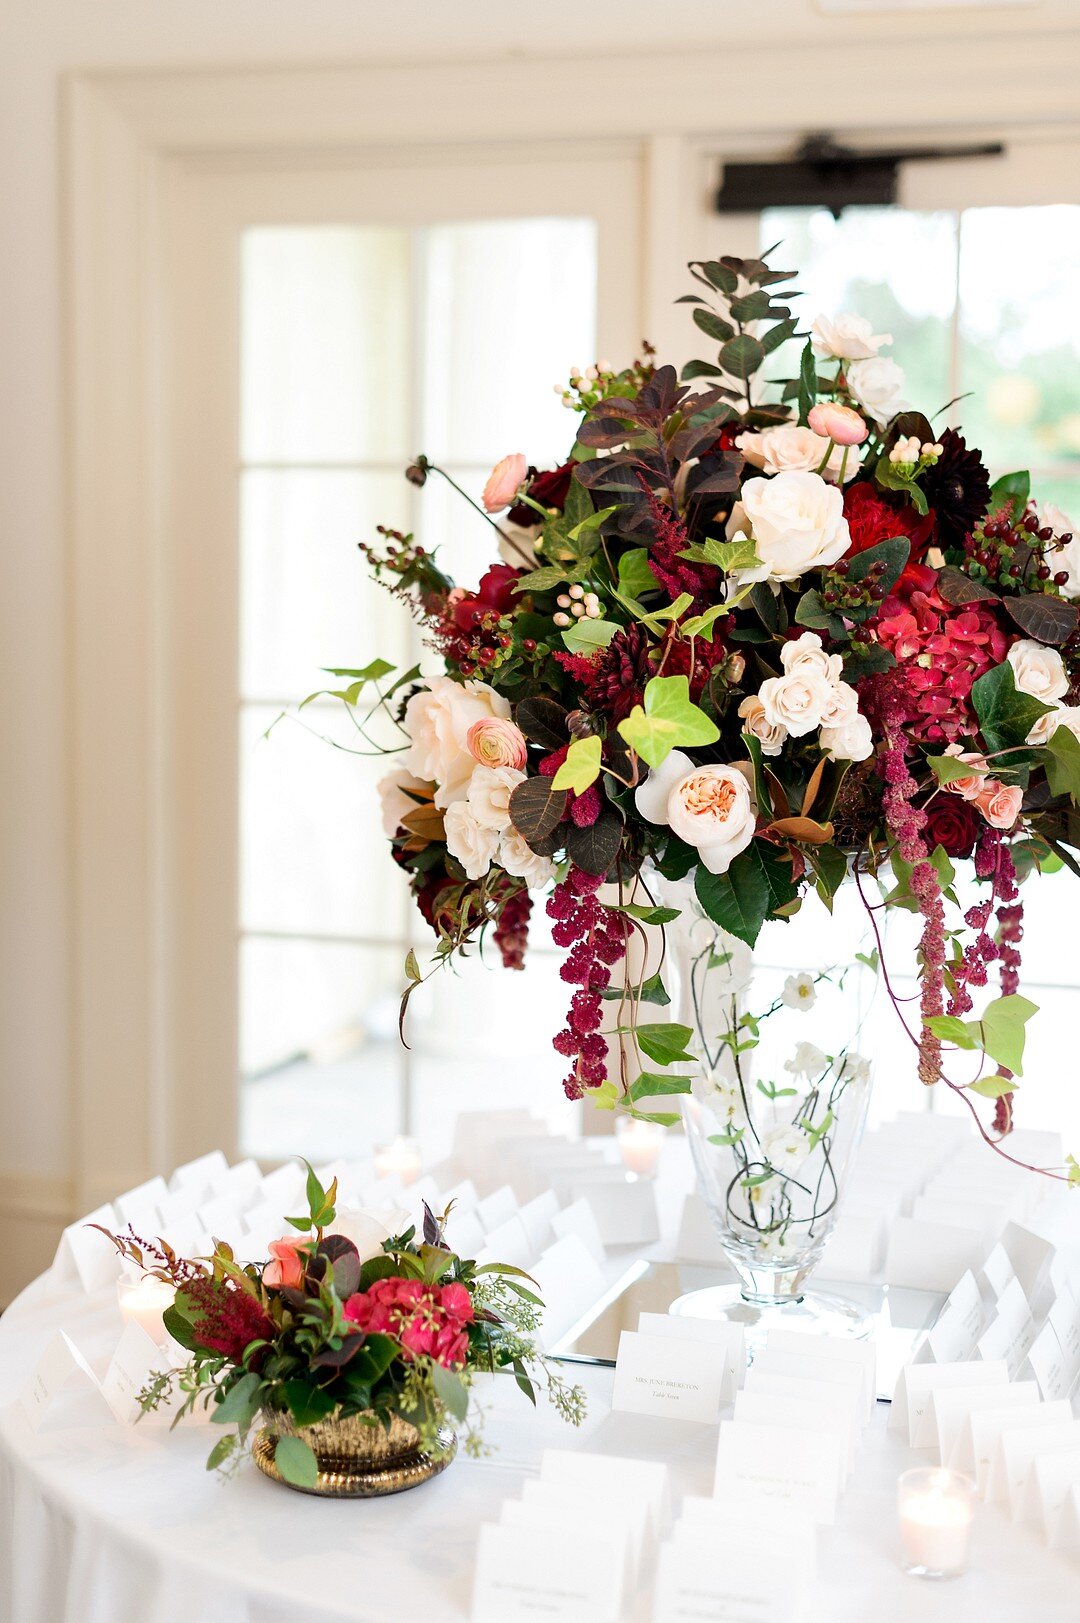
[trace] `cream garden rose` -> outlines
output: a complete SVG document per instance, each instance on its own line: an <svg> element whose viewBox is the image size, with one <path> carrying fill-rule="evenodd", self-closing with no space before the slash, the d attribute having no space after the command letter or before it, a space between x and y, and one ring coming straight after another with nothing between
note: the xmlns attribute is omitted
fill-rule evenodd
<svg viewBox="0 0 1080 1623"><path fill-rule="evenodd" d="M812 666L802 665L763 682L758 695L763 705L765 718L770 725L783 727L791 737L801 737L819 728L832 699L832 686L827 678Z"/></svg>
<svg viewBox="0 0 1080 1623"><path fill-rule="evenodd" d="M1015 688L1045 703L1051 703L1062 698L1068 691L1069 681L1061 655L1055 649L1030 639L1020 639L1008 649L1007 659L1012 669Z"/></svg>
<svg viewBox="0 0 1080 1623"><path fill-rule="evenodd" d="M554 875L555 865L551 860L534 852L520 834L511 827L502 836L498 853L498 860L507 873L524 880L529 890L544 888Z"/></svg>
<svg viewBox="0 0 1080 1623"><path fill-rule="evenodd" d="M743 699L738 710L738 715L745 722L744 730L758 740L763 756L778 757L788 735L785 727L768 719L763 702L758 695L750 695Z"/></svg>
<svg viewBox="0 0 1080 1623"><path fill-rule="evenodd" d="M376 785L381 805L382 826L387 837L393 839L408 813L416 810L421 801L430 799L433 785L416 777L404 767L395 767L392 771L383 776Z"/></svg>
<svg viewBox="0 0 1080 1623"><path fill-rule="evenodd" d="M412 744L401 760L404 768L422 780L435 783L434 802L443 809L465 795L476 763L467 743L469 729L475 721L486 718L510 719L510 703L486 684L478 681L457 682L446 676L437 676L410 698L405 709L404 724Z"/></svg>
<svg viewBox="0 0 1080 1623"><path fill-rule="evenodd" d="M509 801L514 789L525 780L526 773L509 767L487 767L477 765L474 770L468 786L466 799L470 811L481 827L503 834L511 825Z"/></svg>
<svg viewBox="0 0 1080 1623"><path fill-rule="evenodd" d="M836 562L851 544L841 492L812 471L783 471L770 478L753 478L745 482L728 524L729 536L748 529L755 543L760 565L740 573L745 580L768 578L783 582L795 580L809 570Z"/></svg>
<svg viewBox="0 0 1080 1623"><path fill-rule="evenodd" d="M499 848L499 831L481 824L467 802L460 799L447 808L444 819L445 835L448 851L461 865L470 880L479 880L486 876Z"/></svg>
<svg viewBox="0 0 1080 1623"><path fill-rule="evenodd" d="M1040 502L1038 511L1042 526L1051 529L1055 542L1062 543L1057 545L1051 544L1047 560L1053 572L1066 574L1067 580L1059 586L1062 595L1070 599L1080 598L1080 529L1066 513L1055 505L1047 502Z"/></svg>
<svg viewBox="0 0 1080 1623"><path fill-rule="evenodd" d="M813 351L819 357L857 361L875 357L882 346L892 342L892 334L874 334L869 320L857 314L847 313L830 319L820 314L812 323L811 336Z"/></svg>
<svg viewBox="0 0 1080 1623"><path fill-rule="evenodd" d="M846 760L856 762L868 759L873 752L874 743L872 730L868 719L858 711L838 726L823 726L819 738L821 749L834 761Z"/></svg>
<svg viewBox="0 0 1080 1623"><path fill-rule="evenodd" d="M721 764L696 766L685 753L674 749L660 766L653 769L634 795L638 811L650 822L669 826L679 839L698 850L700 860L712 873L724 874L732 861L753 840L756 824L756 811L747 773L738 766Z"/></svg>
<svg viewBox="0 0 1080 1623"><path fill-rule="evenodd" d="M790 672L799 667L808 667L817 671L830 683L839 683L844 663L840 655L827 653L818 635L811 631L805 631L797 638L785 642L780 649L781 663L785 672Z"/></svg>
<svg viewBox="0 0 1080 1623"><path fill-rule="evenodd" d="M764 429L759 432L748 431L740 436L736 443L746 460L769 476L788 471L817 471L828 456L823 472L826 478L838 478L843 466L845 483L859 471L860 459L857 453L849 451L845 463L844 446L836 442L830 448L830 439L813 432L810 428L787 422Z"/></svg>
<svg viewBox="0 0 1080 1623"><path fill-rule="evenodd" d="M854 361L846 370L847 382L853 396L864 409L880 426L884 426L903 407L904 374L899 365L890 358L876 356L872 358Z"/></svg>

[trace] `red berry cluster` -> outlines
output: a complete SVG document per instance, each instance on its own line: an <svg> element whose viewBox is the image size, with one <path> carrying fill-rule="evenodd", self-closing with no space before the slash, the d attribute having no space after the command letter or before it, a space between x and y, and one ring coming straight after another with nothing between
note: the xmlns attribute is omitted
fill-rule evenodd
<svg viewBox="0 0 1080 1623"><path fill-rule="evenodd" d="M871 565L862 580L850 580L846 579L852 559L841 559L832 570L825 572L823 579L822 600L831 612L844 614L848 609L873 605L883 600L887 596L884 578L886 566L880 559Z"/></svg>
<svg viewBox="0 0 1080 1623"><path fill-rule="evenodd" d="M625 956L628 926L624 915L602 905L595 895L603 880L572 866L565 880L556 886L546 908L554 923L551 936L557 946L571 949L559 972L563 979L578 988L571 999L567 1026L552 1040L556 1051L573 1060L573 1066L563 1085L568 1098L579 1099L586 1088L600 1087L606 1077L607 1045L599 1029L602 1022L602 992L610 984L611 968Z"/></svg>
<svg viewBox="0 0 1080 1623"><path fill-rule="evenodd" d="M1006 516L999 515L987 521L979 532L965 539L966 572L974 578L997 580L1007 585L1014 584L1026 591L1038 590L1036 582L1044 586L1049 582L1058 588L1068 583L1068 571L1052 569L1052 553L1071 541L1072 536L1055 537L1051 527L1041 525L1036 513L1028 511L1014 526ZM1017 558L1017 548L1025 548L1027 555Z"/></svg>

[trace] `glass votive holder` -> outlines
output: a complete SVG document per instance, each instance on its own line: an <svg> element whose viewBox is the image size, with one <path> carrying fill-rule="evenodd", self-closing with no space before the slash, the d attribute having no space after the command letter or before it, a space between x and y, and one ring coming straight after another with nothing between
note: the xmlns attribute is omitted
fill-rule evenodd
<svg viewBox="0 0 1080 1623"><path fill-rule="evenodd" d="M631 1117L621 1117L616 1119L616 1138L622 1163L628 1172L640 1177L651 1177L656 1175L666 1129L655 1123Z"/></svg>
<svg viewBox="0 0 1080 1623"><path fill-rule="evenodd" d="M419 1178L422 1168L422 1154L418 1143L410 1138L399 1136L392 1141L376 1147L373 1156L373 1165L379 1179L396 1176L403 1186L409 1186Z"/></svg>
<svg viewBox="0 0 1080 1623"><path fill-rule="evenodd" d="M169 1337L163 1321L163 1314L174 1302L176 1293L174 1287L149 1274L133 1277L125 1273L117 1280L117 1292L119 1311L124 1324L137 1323L157 1344L163 1344Z"/></svg>
<svg viewBox="0 0 1080 1623"><path fill-rule="evenodd" d="M898 1481L898 1516L904 1555L903 1567L908 1574L925 1578L942 1579L958 1576L965 1570L974 1508L975 1484L969 1477L946 1468L920 1467L903 1472Z"/></svg>

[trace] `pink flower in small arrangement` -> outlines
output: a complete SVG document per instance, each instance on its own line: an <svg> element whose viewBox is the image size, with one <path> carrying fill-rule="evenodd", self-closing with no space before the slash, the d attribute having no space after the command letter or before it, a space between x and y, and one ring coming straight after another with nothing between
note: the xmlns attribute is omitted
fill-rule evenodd
<svg viewBox="0 0 1080 1623"><path fill-rule="evenodd" d="M868 436L867 424L859 413L851 408L835 402L820 402L809 411L807 422L812 431L826 439L831 439L835 444L847 446L861 444Z"/></svg>
<svg viewBox="0 0 1080 1623"><path fill-rule="evenodd" d="M526 740L520 729L511 721L493 717L479 719L469 727L466 737L466 744L470 753L479 764L492 768L507 767L520 771L525 769L527 758Z"/></svg>
<svg viewBox="0 0 1080 1623"><path fill-rule="evenodd" d="M957 744L950 744L945 751L945 755L954 757L972 768L971 773L963 777L954 779L945 786L949 792L967 801L975 801L986 785L989 768L984 757L976 752L966 752Z"/></svg>
<svg viewBox="0 0 1080 1623"><path fill-rule="evenodd" d="M393 1277L376 1281L366 1292L355 1293L343 1306L344 1317L364 1332L386 1334L396 1339L411 1356L426 1356L447 1368L464 1366L469 1342L466 1327L473 1320L474 1310L468 1291L461 1285L431 1286L419 1280Z"/></svg>
<svg viewBox="0 0 1080 1623"><path fill-rule="evenodd" d="M1021 810L1024 791L1018 786L1005 786L998 779L989 778L973 801L991 827L1002 830L1009 830L1014 826Z"/></svg>
<svg viewBox="0 0 1080 1623"><path fill-rule="evenodd" d="M513 502L527 475L528 465L525 456L520 453L513 453L501 459L494 467L485 485L482 495L482 503L488 514L503 510Z"/></svg>
<svg viewBox="0 0 1080 1623"><path fill-rule="evenodd" d="M268 1250L272 1259L264 1268L262 1278L265 1286L277 1288L301 1288L305 1271L305 1260L300 1251L298 1243L288 1237L269 1243Z"/></svg>

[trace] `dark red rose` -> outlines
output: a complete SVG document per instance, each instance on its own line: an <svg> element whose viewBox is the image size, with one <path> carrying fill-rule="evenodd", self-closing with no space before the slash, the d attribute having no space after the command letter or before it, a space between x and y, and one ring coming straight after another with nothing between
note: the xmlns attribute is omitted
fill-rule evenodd
<svg viewBox="0 0 1080 1623"><path fill-rule="evenodd" d="M571 460L552 470L539 471L530 466L527 490L530 497L542 506L562 511L567 497L575 463ZM541 516L534 509L523 503L517 503L509 509L507 516L510 521L523 526L531 526L540 522Z"/></svg>
<svg viewBox="0 0 1080 1623"><path fill-rule="evenodd" d="M861 479L847 488L844 497L844 511L851 539L846 556L850 558L892 537L905 536L909 538L911 546L908 562L896 588L900 593L918 584L920 565L934 534L934 521L931 515L923 519L908 502L887 500L872 483Z"/></svg>
<svg viewBox="0 0 1080 1623"><path fill-rule="evenodd" d="M983 825L981 816L972 804L954 795L944 794L936 796L926 809L927 815L925 838L930 850L940 845L950 858L964 858L970 856Z"/></svg>
<svg viewBox="0 0 1080 1623"><path fill-rule="evenodd" d="M500 615L512 612L519 602L513 588L524 571L503 562L490 567L482 578L475 593L465 593L452 604L453 624L467 635L471 634L484 615L493 612Z"/></svg>

